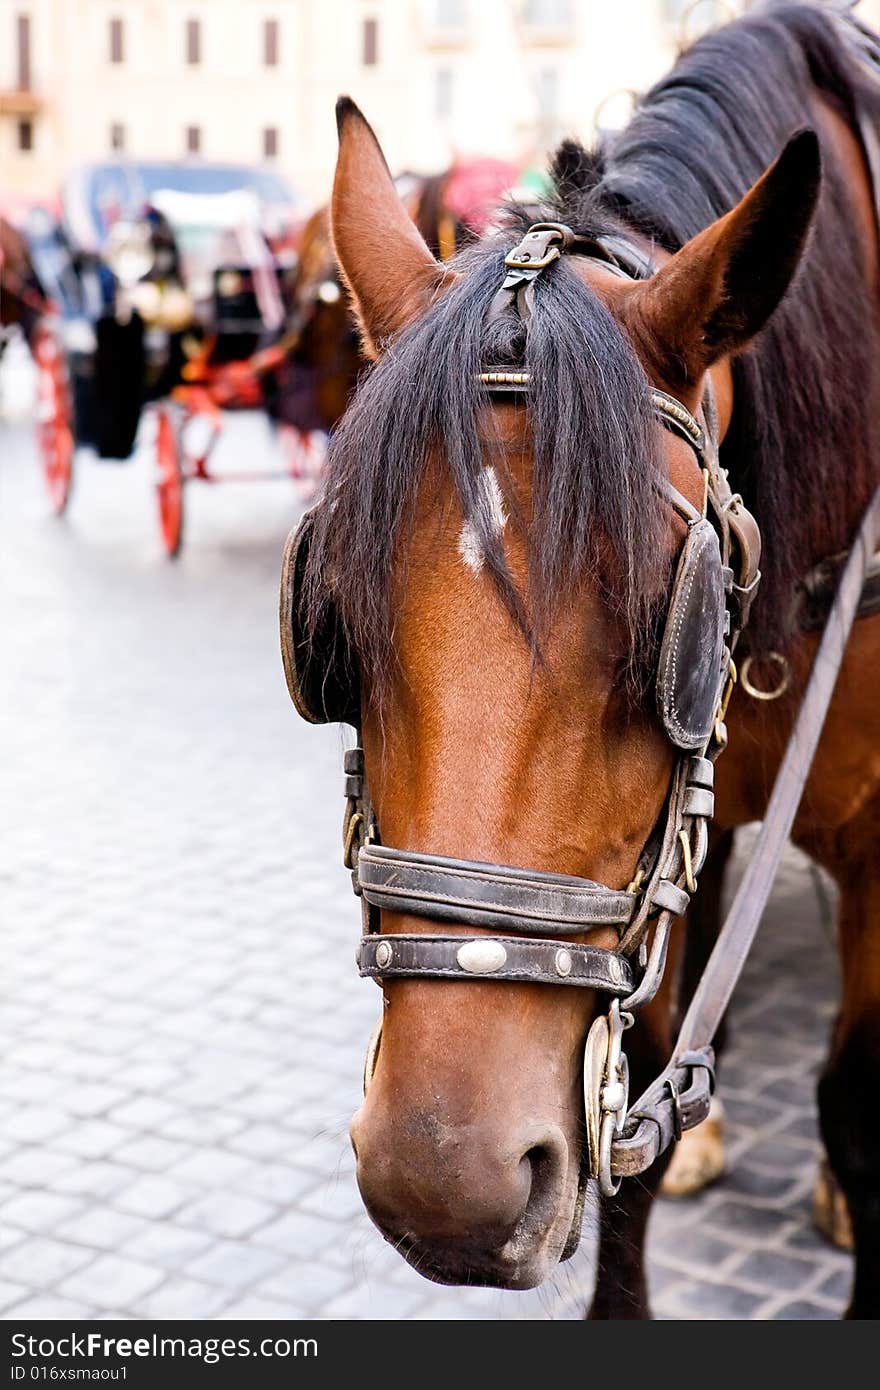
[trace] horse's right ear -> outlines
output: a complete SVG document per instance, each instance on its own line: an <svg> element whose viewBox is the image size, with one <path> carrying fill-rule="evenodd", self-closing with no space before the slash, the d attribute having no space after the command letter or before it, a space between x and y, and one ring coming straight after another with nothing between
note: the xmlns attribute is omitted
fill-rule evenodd
<svg viewBox="0 0 880 1390"><path fill-rule="evenodd" d="M425 312L436 295L453 278L434 257L408 215L398 195L377 138L355 103L348 97L339 98L336 108L339 147L331 205L331 229L337 260L351 294L368 356L377 357L386 341Z"/></svg>
<svg viewBox="0 0 880 1390"><path fill-rule="evenodd" d="M633 287L627 298L628 326L662 380L678 391L698 384L703 373L722 357L743 350L764 326L789 287L801 257L817 203L820 188L821 162L819 142L813 130L805 129L791 138L777 159L735 207L685 244L652 278Z"/></svg>

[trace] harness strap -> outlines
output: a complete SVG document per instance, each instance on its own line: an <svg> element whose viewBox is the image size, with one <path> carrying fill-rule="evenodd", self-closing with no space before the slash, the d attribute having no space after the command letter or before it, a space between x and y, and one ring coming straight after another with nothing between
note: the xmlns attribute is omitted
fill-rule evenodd
<svg viewBox="0 0 880 1390"><path fill-rule="evenodd" d="M365 901L380 909L394 910L443 921L451 921L528 933L537 930L549 935L575 934L602 925L625 925L633 915L633 896L586 879L488 863L425 855L377 844L367 844L359 852L357 864L358 882Z"/></svg>
<svg viewBox="0 0 880 1390"><path fill-rule="evenodd" d="M711 1089L711 1042L727 1008L763 914L813 760L858 608L866 573L880 538L880 487L864 514L816 655L811 674L776 780L757 842L726 919L684 1019L670 1063L631 1109L622 1135L612 1146L611 1171L618 1177L646 1171L674 1137L676 1124L675 1108L680 1108L681 1129L693 1128L708 1112Z"/></svg>
<svg viewBox="0 0 880 1390"><path fill-rule="evenodd" d="M630 995L635 978L630 963L613 951L572 942L561 946L559 941L492 936L471 937L411 934L363 936L356 955L360 976L382 980L411 977L563 985L602 990L616 997Z"/></svg>

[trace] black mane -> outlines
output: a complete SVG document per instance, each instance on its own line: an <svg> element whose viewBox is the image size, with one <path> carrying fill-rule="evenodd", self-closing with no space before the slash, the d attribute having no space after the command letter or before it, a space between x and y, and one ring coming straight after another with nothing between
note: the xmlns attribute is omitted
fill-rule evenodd
<svg viewBox="0 0 880 1390"><path fill-rule="evenodd" d="M501 256L532 217L511 208L511 230L462 254L460 282L422 320L402 334L365 378L331 445L328 503L319 512L306 579L306 599L315 625L327 600L327 576L355 649L379 689L393 651L392 571L431 447L442 449L460 504L481 537L490 571L512 615L535 646L573 582L592 572L628 623L635 656L650 664L654 609L668 577L656 563L661 515L655 490L656 438L641 365L613 319L562 258L539 279L535 317L526 342L517 320L505 317L486 329L485 314L503 276ZM764 583L749 626L754 647L786 646L794 585L812 561L848 543L854 511L866 502L877 476L880 349L875 307L864 281L855 221L834 152L823 144L823 191L813 233L797 280L758 342L734 362L737 406L721 459L760 522L764 539ZM606 149L591 153L568 141L554 160L555 195L542 217L566 222L585 236L634 229L672 251L736 204L778 154L793 131L815 123L814 95L823 93L853 122L857 111L880 118L880 89L853 63L835 17L812 5L781 5L751 15L699 40L642 100L630 125ZM534 503L528 526L531 568L527 609L513 584L481 501L482 458L476 429L482 397L473 375L486 362L526 363L535 375L529 405L535 437Z"/></svg>

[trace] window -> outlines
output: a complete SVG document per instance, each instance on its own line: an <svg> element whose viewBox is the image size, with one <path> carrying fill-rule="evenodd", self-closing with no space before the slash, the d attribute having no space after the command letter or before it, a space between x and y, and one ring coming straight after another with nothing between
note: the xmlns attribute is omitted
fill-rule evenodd
<svg viewBox="0 0 880 1390"><path fill-rule="evenodd" d="M17 39L17 87L21 92L30 90L32 77L31 66L31 25L30 16L23 14L18 14L16 23Z"/></svg>
<svg viewBox="0 0 880 1390"><path fill-rule="evenodd" d="M186 152L189 154L199 154L201 151L201 127L194 125L186 126Z"/></svg>
<svg viewBox="0 0 880 1390"><path fill-rule="evenodd" d="M114 64L121 64L124 60L124 37L123 22L121 18L116 17L109 20L109 52L110 62Z"/></svg>
<svg viewBox="0 0 880 1390"><path fill-rule="evenodd" d="M120 122L113 122L110 127L110 148L114 151L121 151L125 149L125 126Z"/></svg>
<svg viewBox="0 0 880 1390"><path fill-rule="evenodd" d="M273 159L277 157L279 144L277 127L271 126L263 129L263 156L267 159Z"/></svg>
<svg viewBox="0 0 880 1390"><path fill-rule="evenodd" d="M201 60L201 25L199 20L191 18L186 21L185 30L185 42L186 62L190 65L198 65Z"/></svg>
<svg viewBox="0 0 880 1390"><path fill-rule="evenodd" d="M263 31L263 60L265 66L277 66L279 62L279 22L275 19L268 19L264 22Z"/></svg>
<svg viewBox="0 0 880 1390"><path fill-rule="evenodd" d="M463 26L465 17L464 10L464 0L434 0L434 21L439 28L459 28Z"/></svg>
<svg viewBox="0 0 880 1390"><path fill-rule="evenodd" d="M362 61L364 66L375 66L378 62L378 22L374 17L363 20L362 43Z"/></svg>
<svg viewBox="0 0 880 1390"><path fill-rule="evenodd" d="M545 68L538 72L536 81L537 101L539 119L545 123L552 123L558 115L559 75L555 68Z"/></svg>
<svg viewBox="0 0 880 1390"><path fill-rule="evenodd" d="M439 119L449 118L452 114L453 96L453 74L450 68L440 68L435 71L434 78L434 114Z"/></svg>
<svg viewBox="0 0 880 1390"><path fill-rule="evenodd" d="M525 17L526 23L541 27L564 28L570 25L572 17L571 8L571 0L527 0L525 7Z"/></svg>
<svg viewBox="0 0 880 1390"><path fill-rule="evenodd" d="M19 151L29 152L33 150L34 144L34 139L33 122L28 118L18 120L17 127L17 143Z"/></svg>

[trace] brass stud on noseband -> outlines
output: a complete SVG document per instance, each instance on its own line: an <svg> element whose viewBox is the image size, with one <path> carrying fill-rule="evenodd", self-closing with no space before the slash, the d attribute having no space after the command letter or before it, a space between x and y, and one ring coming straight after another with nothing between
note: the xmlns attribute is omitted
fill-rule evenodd
<svg viewBox="0 0 880 1390"><path fill-rule="evenodd" d="M472 974L490 974L502 968L507 960L507 952L501 943L490 938L469 941L459 948L456 958L461 969Z"/></svg>
<svg viewBox="0 0 880 1390"><path fill-rule="evenodd" d="M571 953L567 950L561 949L557 951L555 958L555 967L557 974L562 977L566 977L571 973L572 967L572 960Z"/></svg>
<svg viewBox="0 0 880 1390"><path fill-rule="evenodd" d="M375 958L377 966L381 969L386 968L390 963L392 958L393 952L391 945L386 942L380 942L376 949Z"/></svg>

